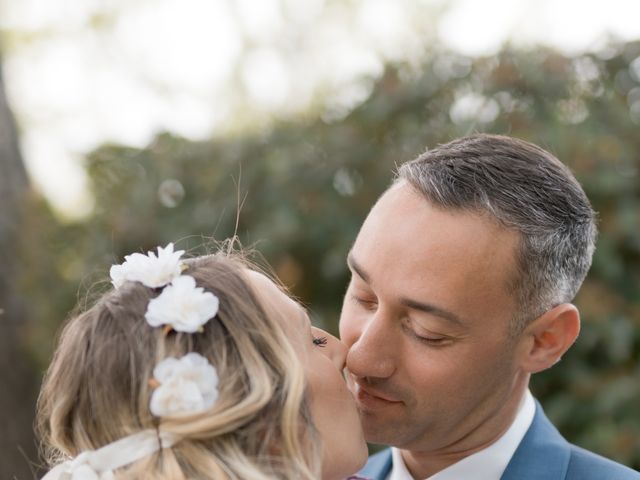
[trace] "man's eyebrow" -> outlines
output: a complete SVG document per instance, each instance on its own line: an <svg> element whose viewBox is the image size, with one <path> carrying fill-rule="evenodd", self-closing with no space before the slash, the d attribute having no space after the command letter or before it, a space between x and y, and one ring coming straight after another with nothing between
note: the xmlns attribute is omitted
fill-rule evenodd
<svg viewBox="0 0 640 480"><path fill-rule="evenodd" d="M355 272L359 277L367 283L370 283L370 279L368 274L364 270L356 261L352 252L349 252L347 259L347 264L351 270Z"/></svg>
<svg viewBox="0 0 640 480"><path fill-rule="evenodd" d="M424 303L414 300L406 298L402 298L400 301L401 304L411 309L421 311L441 318L457 325L458 326L464 326L465 324L458 315L450 311L432 304Z"/></svg>
<svg viewBox="0 0 640 480"><path fill-rule="evenodd" d="M421 302L407 298L402 298L400 301L401 304L409 308L427 313L441 318L457 325L458 326L464 326L465 324L458 315L444 308L432 304ZM349 252L347 259L347 263L350 269L356 273L359 277L367 283L370 283L370 276L354 258L353 252Z"/></svg>

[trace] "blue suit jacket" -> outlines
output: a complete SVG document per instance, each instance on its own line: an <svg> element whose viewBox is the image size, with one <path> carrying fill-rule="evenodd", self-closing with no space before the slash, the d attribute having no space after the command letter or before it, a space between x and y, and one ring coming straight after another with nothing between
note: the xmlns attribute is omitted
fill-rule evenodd
<svg viewBox="0 0 640 480"><path fill-rule="evenodd" d="M502 476L500 480L640 480L640 473L600 456L568 443L546 417L540 405L538 403L533 421ZM358 475L375 480L385 480L392 467L391 449L387 449L370 457L367 463Z"/></svg>

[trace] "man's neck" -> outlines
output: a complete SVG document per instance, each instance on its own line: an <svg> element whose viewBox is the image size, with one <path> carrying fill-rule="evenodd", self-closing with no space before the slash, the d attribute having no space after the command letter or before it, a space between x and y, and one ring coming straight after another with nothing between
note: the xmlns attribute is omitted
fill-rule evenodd
<svg viewBox="0 0 640 480"><path fill-rule="evenodd" d="M498 440L511 426L523 402L527 384L524 384L517 394L512 395L510 399L490 421L485 422L482 426L459 441L437 451L425 451L409 449L401 449L400 453L407 468L415 480L428 478L463 459L488 447Z"/></svg>

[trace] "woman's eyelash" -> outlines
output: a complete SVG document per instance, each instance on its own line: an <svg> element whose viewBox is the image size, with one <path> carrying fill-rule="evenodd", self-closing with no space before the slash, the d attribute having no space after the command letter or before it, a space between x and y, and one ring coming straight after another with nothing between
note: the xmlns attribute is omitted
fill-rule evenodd
<svg viewBox="0 0 640 480"><path fill-rule="evenodd" d="M324 337L314 337L313 340L313 344L320 347L323 347L327 345L328 339L325 335Z"/></svg>

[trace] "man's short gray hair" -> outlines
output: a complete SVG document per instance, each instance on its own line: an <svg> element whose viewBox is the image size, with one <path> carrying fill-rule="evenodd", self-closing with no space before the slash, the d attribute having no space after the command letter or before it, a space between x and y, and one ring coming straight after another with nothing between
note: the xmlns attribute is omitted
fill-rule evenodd
<svg viewBox="0 0 640 480"><path fill-rule="evenodd" d="M513 325L515 332L520 332L528 322L554 306L573 300L590 267L597 233L595 214L582 188L569 169L550 153L535 145L518 139L495 135L480 134L461 138L427 151L414 160L400 166L397 181L405 180L425 196L428 201L445 209L464 210L486 215L508 228L520 232L520 243L516 256L517 273L509 286L515 296L518 306Z"/></svg>

